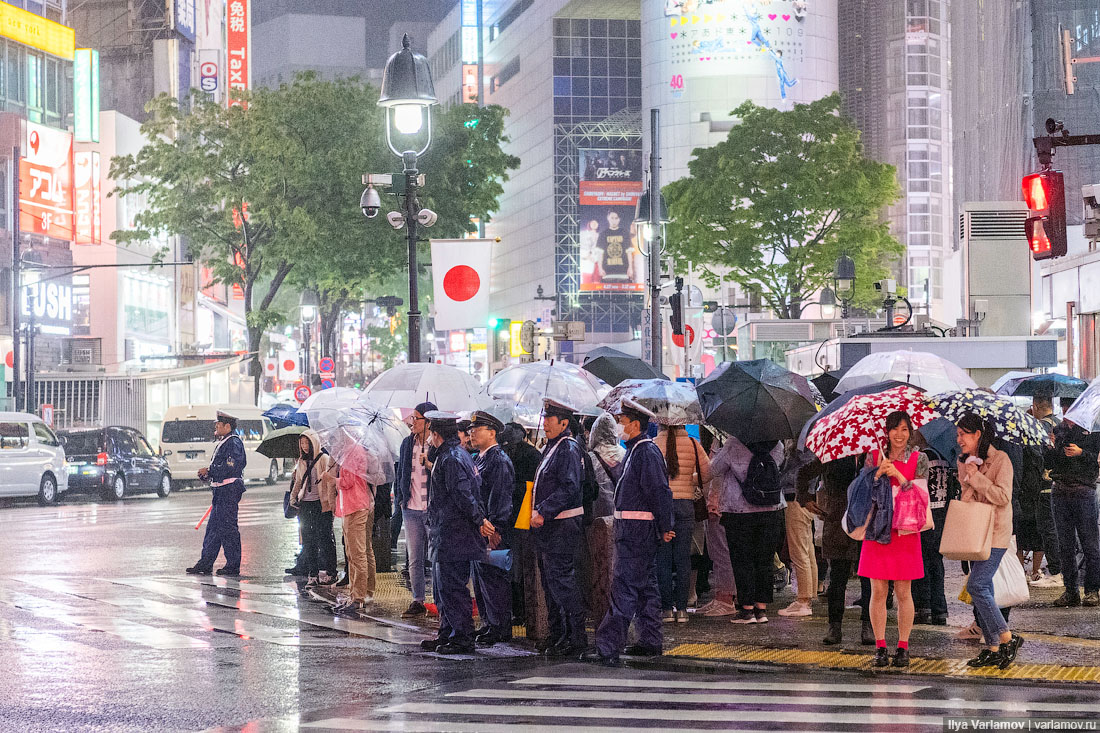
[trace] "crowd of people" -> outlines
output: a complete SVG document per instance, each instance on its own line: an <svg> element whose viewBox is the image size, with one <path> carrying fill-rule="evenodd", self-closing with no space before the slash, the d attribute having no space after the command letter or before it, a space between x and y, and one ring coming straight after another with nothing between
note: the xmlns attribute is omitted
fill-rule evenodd
<svg viewBox="0 0 1100 733"><path fill-rule="evenodd" d="M1009 608L998 607L994 577L1006 554L1026 568L1030 584L1065 587L1056 607L1100 606L1100 551L1097 493L1100 436L1054 416L1052 398L1039 395L1030 410L1053 434L1045 449L1006 443L988 420L969 412L955 422L956 451L945 455L930 445L904 410L887 415L878 448L864 455L822 463L791 441L744 442L706 426L658 426L651 411L628 397L611 413L585 414L557 400L545 400L540 427L545 443L537 449L527 429L478 410L467 421L426 401L412 411L391 484L372 485L368 451L348 452L337 462L326 455L313 431L302 434L288 502L300 518L302 551L291 573L306 576L306 591L329 603L325 586L346 586L332 605L334 613L357 618L372 602L376 584L372 527L389 522L393 543L404 528L406 580L411 596L404 618L428 614L425 576L429 567L440 630L423 648L443 654L463 654L512 639L512 624L528 622L538 577L549 628L538 649L553 658L578 657L611 666L625 655L652 656L662 654L662 623L688 623L691 616L723 617L742 625L766 623L775 592L793 579L796 597L779 616L812 617L818 596L825 595L828 624L824 645L842 643L848 581L859 577L860 643L874 646L873 667L906 667L910 662L909 639L914 624L946 625L945 558L939 553L950 501L990 505L989 556L964 563L975 622L959 636L985 641L971 667L1008 667L1025 641L1009 629ZM202 559L190 572L209 573L222 541L229 571L239 572L239 539L225 541L225 519L210 522ZM347 573L338 578L333 518L341 518ZM897 644L891 656L886 645L888 608L896 608ZM236 451L215 451L215 467L234 462ZM223 491L237 485L212 466L212 476ZM867 507L891 505L894 520ZM471 584L482 624L475 631ZM595 623L594 648L589 645L587 621ZM391 504L393 509L375 518L376 507ZM632 623L636 641L626 645Z"/></svg>

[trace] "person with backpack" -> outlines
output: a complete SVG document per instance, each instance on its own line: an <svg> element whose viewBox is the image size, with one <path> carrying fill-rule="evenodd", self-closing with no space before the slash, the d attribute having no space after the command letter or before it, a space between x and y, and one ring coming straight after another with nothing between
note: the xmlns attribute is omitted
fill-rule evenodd
<svg viewBox="0 0 1100 733"><path fill-rule="evenodd" d="M299 455L293 474L289 498L290 506L299 508L302 546L302 566L308 579L307 586L333 584L336 580L337 557L333 529L333 512L336 502L336 490L334 482L324 477L333 464L331 457L321 450L319 436L313 430L307 430L299 436Z"/></svg>
<svg viewBox="0 0 1100 733"><path fill-rule="evenodd" d="M731 620L735 624L767 623L767 604L773 600L773 557L782 545L785 533L784 509L786 505L780 481L779 466L784 456L784 447L778 440L745 444L731 436L711 461L711 473L721 486L717 502L722 524L725 530L736 587L739 610Z"/></svg>
<svg viewBox="0 0 1100 733"><path fill-rule="evenodd" d="M662 621L684 623L688 621L687 602L691 592L691 560L692 538L695 526L694 499L711 480L710 459L697 441L686 432L682 426L661 426L654 441L665 458L667 479L672 491L675 539L671 542L662 543L657 550L657 574L661 597Z"/></svg>

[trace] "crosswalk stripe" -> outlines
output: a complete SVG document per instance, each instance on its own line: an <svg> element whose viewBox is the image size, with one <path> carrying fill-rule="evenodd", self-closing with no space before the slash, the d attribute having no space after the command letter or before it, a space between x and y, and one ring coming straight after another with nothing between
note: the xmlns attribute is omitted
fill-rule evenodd
<svg viewBox="0 0 1100 733"><path fill-rule="evenodd" d="M631 720L660 720L693 722L725 722L736 716L737 722L754 722L862 725L942 725L943 716L894 713L768 710L760 711L739 709L735 710L690 710L636 709L609 707L572 707L554 706L418 703L401 703L379 710L388 714L430 714L469 715L481 718L507 716Z"/></svg>
<svg viewBox="0 0 1100 733"><path fill-rule="evenodd" d="M613 693L616 702L670 703L732 705L829 706L870 708L883 708L893 710L913 708L953 710L992 710L1003 713L1050 712L1099 712L1100 705L989 700L955 699L938 700L903 697L880 698L827 696L805 697L789 694L794 691L787 687L787 694L767 695L716 693L646 693L617 691ZM607 701L608 691L578 690L530 690L517 688L499 690L477 689L451 693L446 697L558 701ZM664 687L664 681L654 683L653 687ZM754 682L751 687L759 689Z"/></svg>
<svg viewBox="0 0 1100 733"><path fill-rule="evenodd" d="M512 685L538 685L555 686L648 688L653 687L697 690L706 689L743 691L747 684L742 681L706 681L649 679L563 677L530 677L512 681ZM767 691L846 692L912 694L928 689L930 685L920 685L885 682L881 684L842 684L758 681L754 679L751 684L753 689Z"/></svg>
<svg viewBox="0 0 1100 733"><path fill-rule="evenodd" d="M329 718L317 721L298 723L299 728L365 731L406 731L410 733L558 733L573 726L556 724L460 722L433 720L428 721L406 720L369 720L350 718ZM659 727L623 727L602 725L593 729L595 733L715 733L715 728ZM729 721L721 730L735 733L739 731L758 731L761 729L736 727L736 721ZM816 733L785 728L783 733Z"/></svg>

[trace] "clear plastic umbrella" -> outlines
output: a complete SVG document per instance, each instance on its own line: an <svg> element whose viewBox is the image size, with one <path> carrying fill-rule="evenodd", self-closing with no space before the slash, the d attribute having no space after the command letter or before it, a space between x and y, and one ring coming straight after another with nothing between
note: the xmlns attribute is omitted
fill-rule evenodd
<svg viewBox="0 0 1100 733"><path fill-rule="evenodd" d="M703 416L695 388L692 384L661 379L628 379L613 388L599 403L600 407L613 413L617 411L622 399L628 397L655 414L654 422L663 425L681 425L702 424Z"/></svg>
<svg viewBox="0 0 1100 733"><path fill-rule="evenodd" d="M408 433L408 429L391 408L371 404L361 398L355 404L339 409L330 409L319 411L315 420L311 417L311 426L318 434L322 446L344 470L354 470L374 486L394 481L394 465L397 459L401 441Z"/></svg>
<svg viewBox="0 0 1100 733"><path fill-rule="evenodd" d="M1100 431L1100 377L1094 379L1085 391L1076 399L1071 407L1064 415L1064 419L1074 423L1087 431L1092 432Z"/></svg>
<svg viewBox="0 0 1100 733"><path fill-rule="evenodd" d="M514 419L527 427L538 427L543 400L548 397L581 409L593 406L609 391L608 385L593 375L574 364L557 360L549 360L511 366L501 371L486 384L484 393L498 401L515 406Z"/></svg>
<svg viewBox="0 0 1100 733"><path fill-rule="evenodd" d="M365 389L363 394L377 405L408 410L425 401L430 401L443 411L460 412L479 409L487 403L481 393L481 386L471 375L452 366L429 363L409 363L395 366L379 375Z"/></svg>
<svg viewBox="0 0 1100 733"><path fill-rule="evenodd" d="M316 418L321 412L342 409L353 405L360 395L358 390L346 387L336 387L328 389L324 389L314 393L302 403L299 409L299 413L306 415L310 425L312 427Z"/></svg>
<svg viewBox="0 0 1100 733"><path fill-rule="evenodd" d="M883 381L894 380L907 383L923 390L929 395L977 387L972 378L962 369L953 363L935 354L917 351L899 350L872 353L859 361L839 380L835 392L841 393Z"/></svg>

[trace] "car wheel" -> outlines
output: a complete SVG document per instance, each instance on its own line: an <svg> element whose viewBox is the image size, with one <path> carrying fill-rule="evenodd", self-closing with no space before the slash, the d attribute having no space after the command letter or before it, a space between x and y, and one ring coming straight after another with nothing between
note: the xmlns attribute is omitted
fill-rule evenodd
<svg viewBox="0 0 1100 733"><path fill-rule="evenodd" d="M173 483L168 473L163 473L158 486L157 495L161 498L166 498L171 492L173 488Z"/></svg>
<svg viewBox="0 0 1100 733"><path fill-rule="evenodd" d="M123 474L119 473L115 478L114 482L104 489L104 498L111 501L117 501L122 499L126 494L126 481Z"/></svg>
<svg viewBox="0 0 1100 733"><path fill-rule="evenodd" d="M59 494L56 480L53 475L47 473L42 477L37 498L38 502L41 506L47 506L52 504L56 504L59 500Z"/></svg>
<svg viewBox="0 0 1100 733"><path fill-rule="evenodd" d="M266 485L275 485L278 479L279 473L277 461L273 460L270 462L269 471L266 480Z"/></svg>

